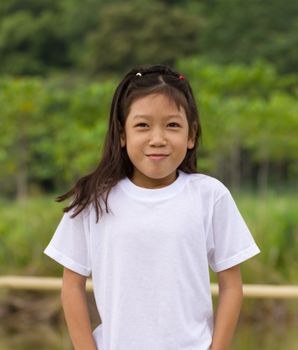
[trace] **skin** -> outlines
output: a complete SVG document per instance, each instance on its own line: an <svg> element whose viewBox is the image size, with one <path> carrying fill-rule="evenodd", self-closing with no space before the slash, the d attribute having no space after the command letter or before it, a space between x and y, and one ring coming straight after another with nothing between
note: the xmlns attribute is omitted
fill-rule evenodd
<svg viewBox="0 0 298 350"><path fill-rule="evenodd" d="M92 333L88 308L86 297L86 277L76 273L64 267L63 278L63 282L61 292L61 300L67 325L72 343L75 350L98 350L95 343Z"/></svg>
<svg viewBox="0 0 298 350"><path fill-rule="evenodd" d="M126 121L124 130L121 136L121 146L126 147L128 155L134 167L133 175L131 181L138 186L152 189L166 187L175 181L177 174L177 169L185 157L187 150L194 147L194 141L190 135L194 134L189 127L185 111L182 107L178 108L175 103L163 94L152 94L145 97L137 99L131 105ZM75 350L98 350L93 338L86 298L86 278L64 267L61 298L68 329ZM215 322L211 350L228 350L235 330L242 302L242 286L241 275L239 266L235 266L217 274L219 287L219 299L215 317Z"/></svg>
<svg viewBox="0 0 298 350"><path fill-rule="evenodd" d="M243 296L241 272L239 264L229 269L222 271L217 274L218 280L219 292L218 303L215 318L215 322L212 343L211 350L228 350L230 347L237 323L242 303Z"/></svg>
<svg viewBox="0 0 298 350"><path fill-rule="evenodd" d="M166 95L160 94L152 94L135 100L131 105L125 124L124 131L121 136L121 143L122 147L126 147L128 155L134 167L132 182L141 187L150 188L158 188L166 186L172 183L176 178L177 169L185 157L187 150L194 147L194 141L190 136L190 132L185 111L182 107L178 109L174 101L170 100Z"/></svg>

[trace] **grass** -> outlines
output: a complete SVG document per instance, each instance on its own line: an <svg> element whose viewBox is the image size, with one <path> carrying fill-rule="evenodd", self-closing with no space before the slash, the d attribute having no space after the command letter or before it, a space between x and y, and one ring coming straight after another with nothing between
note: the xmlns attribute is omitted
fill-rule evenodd
<svg viewBox="0 0 298 350"><path fill-rule="evenodd" d="M56 266L42 253L55 230L58 223L62 215L62 205L54 202L54 197L43 196L28 199L26 202L21 203L4 201L2 200L0 204L0 274L7 274L34 275L57 275L61 270L60 266Z"/></svg>
<svg viewBox="0 0 298 350"><path fill-rule="evenodd" d="M242 270L245 281L253 283L274 283L279 284L294 283L298 283L298 253L297 249L298 237L298 220L297 216L298 210L298 204L297 197L294 192L290 193L278 194L270 192L265 195L256 196L250 193L239 193L235 195L238 206L248 225L257 243L261 250L261 254L243 264Z"/></svg>

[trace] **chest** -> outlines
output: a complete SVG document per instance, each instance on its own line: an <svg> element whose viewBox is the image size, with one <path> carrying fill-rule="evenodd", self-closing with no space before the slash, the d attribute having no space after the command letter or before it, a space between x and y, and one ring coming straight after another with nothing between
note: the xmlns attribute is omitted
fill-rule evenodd
<svg viewBox="0 0 298 350"><path fill-rule="evenodd" d="M111 212L103 217L99 222L91 228L92 247L102 249L113 251L117 254L128 253L155 256L161 256L169 254L183 253L192 253L196 254L200 251L205 250L206 242L206 236L203 223L202 207L196 203L188 203L168 200L159 202L136 203L132 201L112 203Z"/></svg>

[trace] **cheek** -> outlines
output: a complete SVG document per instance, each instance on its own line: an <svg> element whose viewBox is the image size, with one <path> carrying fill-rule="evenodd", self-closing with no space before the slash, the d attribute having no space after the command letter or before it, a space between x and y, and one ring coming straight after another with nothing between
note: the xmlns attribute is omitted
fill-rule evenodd
<svg viewBox="0 0 298 350"><path fill-rule="evenodd" d="M139 133L135 133L131 131L127 131L126 136L126 145L129 147L131 145L133 146L140 145L146 142L146 138L144 134Z"/></svg>
<svg viewBox="0 0 298 350"><path fill-rule="evenodd" d="M180 147L184 146L182 147L188 146L189 142L190 144L190 139L188 133L189 132L184 132L184 133L179 135L177 138L177 143L178 143L182 146Z"/></svg>

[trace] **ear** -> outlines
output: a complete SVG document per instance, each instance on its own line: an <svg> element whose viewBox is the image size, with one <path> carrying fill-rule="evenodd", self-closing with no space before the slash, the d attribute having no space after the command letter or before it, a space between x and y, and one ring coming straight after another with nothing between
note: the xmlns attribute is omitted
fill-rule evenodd
<svg viewBox="0 0 298 350"><path fill-rule="evenodd" d="M194 147L195 142L194 141L192 138L189 138L187 144L187 148L189 149L193 149Z"/></svg>
<svg viewBox="0 0 298 350"><path fill-rule="evenodd" d="M195 141L196 131L194 127L190 130L187 143L187 148L189 149L193 149L195 144Z"/></svg>
<svg viewBox="0 0 298 350"><path fill-rule="evenodd" d="M123 129L120 134L120 140L121 148L125 147L126 143L126 137L125 132Z"/></svg>

